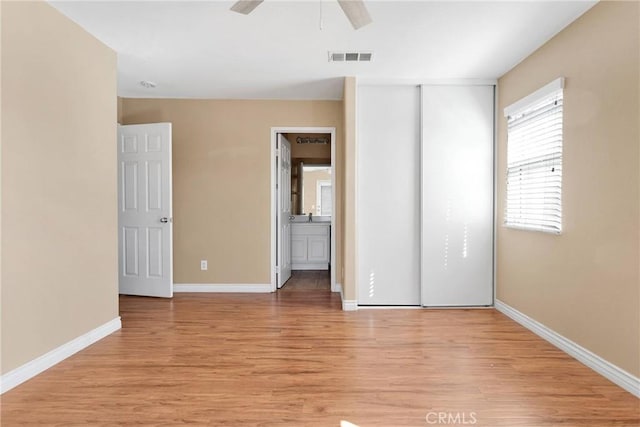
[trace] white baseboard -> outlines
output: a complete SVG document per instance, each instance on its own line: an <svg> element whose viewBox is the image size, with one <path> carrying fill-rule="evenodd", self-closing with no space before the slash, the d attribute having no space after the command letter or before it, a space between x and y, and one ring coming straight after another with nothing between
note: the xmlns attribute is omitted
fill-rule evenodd
<svg viewBox="0 0 640 427"><path fill-rule="evenodd" d="M0 394L4 393L32 378L60 362L121 328L121 318L118 317L106 323L62 345L35 359L17 368L2 375L0 382Z"/></svg>
<svg viewBox="0 0 640 427"><path fill-rule="evenodd" d="M185 292L198 293L196 292L209 293L268 293L273 292L273 288L271 284L174 284L173 289L175 293Z"/></svg>
<svg viewBox="0 0 640 427"><path fill-rule="evenodd" d="M332 287L331 292L337 292L341 294L342 296L342 287L340 283L334 283L334 285Z"/></svg>
<svg viewBox="0 0 640 427"><path fill-rule="evenodd" d="M342 286L341 285L339 290L342 303L342 310L345 311L357 311L358 309L358 305L356 300L345 300L344 298Z"/></svg>
<svg viewBox="0 0 640 427"><path fill-rule="evenodd" d="M494 304L496 309L539 336L565 352L593 370L634 395L640 399L640 379L604 359L585 348L561 335L503 302L497 299Z"/></svg>
<svg viewBox="0 0 640 427"><path fill-rule="evenodd" d="M356 300L342 300L342 310L345 311L357 311L358 309L358 305Z"/></svg>
<svg viewBox="0 0 640 427"><path fill-rule="evenodd" d="M345 300L344 298L343 289L341 285L338 291L339 291L342 304L342 310L345 311L356 311L358 307L356 301L352 300Z"/></svg>

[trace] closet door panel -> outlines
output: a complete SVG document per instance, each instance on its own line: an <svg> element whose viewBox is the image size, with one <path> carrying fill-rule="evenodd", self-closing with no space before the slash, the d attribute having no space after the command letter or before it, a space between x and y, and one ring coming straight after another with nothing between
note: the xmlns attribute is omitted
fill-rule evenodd
<svg viewBox="0 0 640 427"><path fill-rule="evenodd" d="M357 111L357 183L358 305L420 305L420 88L408 86L362 86L358 88Z"/></svg>
<svg viewBox="0 0 640 427"><path fill-rule="evenodd" d="M422 86L422 245L421 258L422 306L478 306L491 305L493 301L493 145L494 121L494 86Z"/></svg>

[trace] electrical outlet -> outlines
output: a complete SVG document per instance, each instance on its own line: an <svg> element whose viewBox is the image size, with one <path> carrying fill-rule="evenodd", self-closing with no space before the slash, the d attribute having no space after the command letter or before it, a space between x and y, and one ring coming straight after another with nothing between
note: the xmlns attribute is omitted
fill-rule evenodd
<svg viewBox="0 0 640 427"><path fill-rule="evenodd" d="M201 260L200 263L200 268L202 271L206 271L208 269L208 265L207 260Z"/></svg>

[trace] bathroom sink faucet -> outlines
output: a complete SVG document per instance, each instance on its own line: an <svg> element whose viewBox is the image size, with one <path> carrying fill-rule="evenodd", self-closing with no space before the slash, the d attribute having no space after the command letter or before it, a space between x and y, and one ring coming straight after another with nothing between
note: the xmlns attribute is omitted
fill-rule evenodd
<svg viewBox="0 0 640 427"><path fill-rule="evenodd" d="M312 212L310 212L308 218L308 222L312 222Z"/></svg>

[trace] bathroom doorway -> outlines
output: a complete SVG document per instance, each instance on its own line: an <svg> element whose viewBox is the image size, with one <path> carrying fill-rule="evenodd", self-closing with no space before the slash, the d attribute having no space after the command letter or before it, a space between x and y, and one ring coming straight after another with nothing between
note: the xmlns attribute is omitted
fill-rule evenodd
<svg viewBox="0 0 640 427"><path fill-rule="evenodd" d="M336 215L334 211L336 196L335 151L335 128L286 127L288 128L272 128L272 219L271 223L272 249L271 261L272 265L272 286L274 291L284 286L287 290L321 289L336 290L336 276L335 272L336 258ZM289 153L282 151L283 141L288 141ZM290 200L285 200L287 191L290 191ZM285 155L290 155L288 162Z"/></svg>

